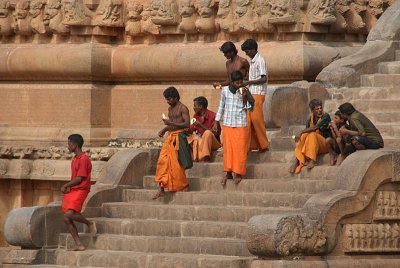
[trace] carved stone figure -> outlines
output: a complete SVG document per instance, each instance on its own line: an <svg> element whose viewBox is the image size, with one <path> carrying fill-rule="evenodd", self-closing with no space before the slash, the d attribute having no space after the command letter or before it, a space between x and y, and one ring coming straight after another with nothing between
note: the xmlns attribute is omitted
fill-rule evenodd
<svg viewBox="0 0 400 268"><path fill-rule="evenodd" d="M242 31L253 32L256 30L256 26L254 13L253 11L252 4L251 0L236 0L236 5L235 16L237 20L237 23L238 31Z"/></svg>
<svg viewBox="0 0 400 268"><path fill-rule="evenodd" d="M82 0L62 0L63 9L64 13L63 15L64 19L63 23L67 24L68 25L89 25L91 21L92 16L90 12L83 4Z"/></svg>
<svg viewBox="0 0 400 268"><path fill-rule="evenodd" d="M376 207L375 211L374 216L379 218L383 216L384 214L384 212L383 207L384 209L383 202L383 192L382 191L378 192L378 193L376 205Z"/></svg>
<svg viewBox="0 0 400 268"><path fill-rule="evenodd" d="M391 239L391 243L390 247L395 249L399 249L399 244L400 232L400 228L398 224L396 223L392 226Z"/></svg>
<svg viewBox="0 0 400 268"><path fill-rule="evenodd" d="M217 29L214 15L214 11L213 8L215 4L215 0L199 0L197 8L199 16L195 23L197 31L201 33L214 33Z"/></svg>
<svg viewBox="0 0 400 268"><path fill-rule="evenodd" d="M182 19L178 27L179 31L186 33L196 33L197 31L195 23L197 19L197 16L195 10L194 1L192 0L180 0L179 7L179 12L182 18Z"/></svg>
<svg viewBox="0 0 400 268"><path fill-rule="evenodd" d="M157 25L164 26L178 25L180 21L179 11L178 6L176 0L153 0L152 3L152 18L153 23Z"/></svg>
<svg viewBox="0 0 400 268"><path fill-rule="evenodd" d="M32 30L36 33L43 34L46 32L46 28L44 22L43 12L44 10L44 6L46 2L45 0L31 0L30 3L30 11L29 11L32 16L31 24Z"/></svg>
<svg viewBox="0 0 400 268"><path fill-rule="evenodd" d="M147 34L159 34L160 32L160 26L154 24L152 20L151 21L152 11L152 5L151 5L149 0L145 0L147 1L140 1L143 5L143 10L141 14L142 18L141 25L141 29L142 33Z"/></svg>
<svg viewBox="0 0 400 268"><path fill-rule="evenodd" d="M258 27L257 27L259 31L272 31L273 29L272 25L270 24L269 23L269 18L271 15L270 11L270 7L267 0L255 0L254 5L254 10L255 12L258 17Z"/></svg>
<svg viewBox="0 0 400 268"><path fill-rule="evenodd" d="M389 215L390 201L390 193L388 192L383 192L383 208L384 206L383 212L383 216L385 217Z"/></svg>
<svg viewBox="0 0 400 268"><path fill-rule="evenodd" d="M61 4L61 0L47 0L47 3L45 7L44 14L43 19L44 17L44 24L48 27L50 31L56 34L65 34L69 32L69 28L65 25L63 23L63 16L61 8L62 8Z"/></svg>
<svg viewBox="0 0 400 268"><path fill-rule="evenodd" d="M353 0L350 5L350 9L345 18L347 23L347 29L349 32L356 33L363 33L365 29L366 24L364 22L362 17L363 15L366 11L366 0Z"/></svg>
<svg viewBox="0 0 400 268"><path fill-rule="evenodd" d="M378 19L383 12L383 0L369 0L368 3L367 8L364 19L366 24L367 31L369 32L375 24Z"/></svg>
<svg viewBox="0 0 400 268"><path fill-rule="evenodd" d="M141 33L142 32L141 25L142 15L141 15L143 11L143 6L140 0L129 0L127 3L127 20L125 24L125 31L127 35L137 35Z"/></svg>
<svg viewBox="0 0 400 268"><path fill-rule="evenodd" d="M295 0L270 0L269 5L270 3L270 7L271 17L269 20L270 23L275 24L290 24L295 23L295 20L294 15L297 9Z"/></svg>
<svg viewBox="0 0 400 268"><path fill-rule="evenodd" d="M347 251L351 250L354 246L353 234L352 225L350 224L346 225L345 224L344 237L344 247L346 251Z"/></svg>
<svg viewBox="0 0 400 268"><path fill-rule="evenodd" d="M0 0L0 36L7 36L12 34L13 33L12 24L12 17L10 9L10 4L9 0Z"/></svg>
<svg viewBox="0 0 400 268"><path fill-rule="evenodd" d="M223 32L233 32L234 30L234 18L231 7L231 0L221 0L219 3L218 13L217 14L219 26Z"/></svg>
<svg viewBox="0 0 400 268"><path fill-rule="evenodd" d="M29 0L19 0L16 5L14 14L15 20L15 24L14 28L15 32L19 34L20 35L30 35L32 34L31 21L32 18L29 12L30 4Z"/></svg>
<svg viewBox="0 0 400 268"><path fill-rule="evenodd" d="M321 24L328 25L333 23L336 21L335 12L335 8L336 0L312 0L309 2L308 9L308 13L310 17L311 23L316 24Z"/></svg>
<svg viewBox="0 0 400 268"><path fill-rule="evenodd" d="M334 32L343 32L347 27L347 23L345 19L345 18L350 10L350 0L337 0L336 3L336 13L335 11L336 22L332 25L331 26L331 31Z"/></svg>
<svg viewBox="0 0 400 268"><path fill-rule="evenodd" d="M96 25L107 26L119 26L122 24L122 20L121 16L122 12L122 1L120 0L101 0L99 6L96 11L96 15L95 22Z"/></svg>

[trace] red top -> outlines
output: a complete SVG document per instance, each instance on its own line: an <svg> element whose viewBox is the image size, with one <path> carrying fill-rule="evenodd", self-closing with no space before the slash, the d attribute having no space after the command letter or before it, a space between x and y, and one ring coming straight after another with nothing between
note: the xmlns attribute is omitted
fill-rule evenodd
<svg viewBox="0 0 400 268"><path fill-rule="evenodd" d="M75 179L77 177L83 177L83 179L81 183L75 186L71 187L71 189L86 190L90 191L91 183L91 174L92 166L90 158L83 152L81 154L77 155L72 159L71 166L71 180Z"/></svg>
<svg viewBox="0 0 400 268"><path fill-rule="evenodd" d="M199 122L209 129L211 129L213 125L216 122L218 124L215 120L216 113L207 109L203 117L197 114L194 114L194 118ZM205 131L202 127L191 125L190 128L193 131L195 131L202 136ZM220 131L219 131L217 139L219 137L220 133Z"/></svg>

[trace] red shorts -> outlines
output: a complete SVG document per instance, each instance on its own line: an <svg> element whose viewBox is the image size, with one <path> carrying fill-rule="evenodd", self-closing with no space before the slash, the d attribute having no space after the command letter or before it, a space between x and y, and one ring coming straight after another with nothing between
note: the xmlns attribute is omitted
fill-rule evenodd
<svg viewBox="0 0 400 268"><path fill-rule="evenodd" d="M71 191L65 194L64 195L62 205L62 210L64 214L69 210L73 210L79 213L81 213L82 207L85 200L89 192L88 190L82 190L72 189Z"/></svg>

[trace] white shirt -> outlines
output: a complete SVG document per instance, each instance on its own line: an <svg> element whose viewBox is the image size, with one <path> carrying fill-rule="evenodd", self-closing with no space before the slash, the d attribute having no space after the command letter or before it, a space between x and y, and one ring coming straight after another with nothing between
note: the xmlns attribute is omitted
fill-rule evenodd
<svg viewBox="0 0 400 268"><path fill-rule="evenodd" d="M267 66L263 57L258 53L257 53L251 61L250 65L249 74L249 81L257 80L260 79L264 74L267 78L268 77L267 68ZM262 95L266 95L267 83L262 83L264 84L255 84L249 85L249 89L252 94Z"/></svg>
<svg viewBox="0 0 400 268"><path fill-rule="evenodd" d="M247 127L247 110L244 109L243 99L241 95L237 93L235 94L231 93L229 89L229 85L222 88L219 107L218 106L218 111L215 118L216 121L220 121L223 115L223 125L230 127Z"/></svg>

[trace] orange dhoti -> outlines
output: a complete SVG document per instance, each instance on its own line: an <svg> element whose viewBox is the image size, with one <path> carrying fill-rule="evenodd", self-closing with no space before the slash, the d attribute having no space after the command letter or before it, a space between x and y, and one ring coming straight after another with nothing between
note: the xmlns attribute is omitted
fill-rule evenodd
<svg viewBox="0 0 400 268"><path fill-rule="evenodd" d="M74 189L70 189L72 190L64 195L62 203L62 210L64 214L69 210L73 210L76 212L81 213L82 207L85 200L89 192L89 190Z"/></svg>
<svg viewBox="0 0 400 268"><path fill-rule="evenodd" d="M223 140L223 153L224 167L224 171L229 172L233 172L240 175L246 175L246 164L248 148L248 127L231 127L223 126L223 132L222 130Z"/></svg>
<svg viewBox="0 0 400 268"><path fill-rule="evenodd" d="M296 169L296 173L299 173L307 160L309 159L314 161L318 160L317 159L318 154L328 153L328 147L326 143L325 138L320 134L316 132L311 132L302 134L300 140L296 143L295 154L296 157L299 161L299 165Z"/></svg>
<svg viewBox="0 0 400 268"><path fill-rule="evenodd" d="M210 157L213 150L216 150L222 146L215 136L210 130L206 130L200 138L197 134L193 134L187 137L188 142L191 146L193 154L193 161L201 161L206 157Z"/></svg>
<svg viewBox="0 0 400 268"><path fill-rule="evenodd" d="M165 140L160 153L157 165L155 181L163 188L167 188L169 192L173 192L180 191L188 187L188 180L187 180L184 167L180 164L178 160L179 140L178 134L184 130L179 130L177 131L169 132Z"/></svg>
<svg viewBox="0 0 400 268"><path fill-rule="evenodd" d="M265 95L254 94L253 97L255 100L254 112L248 111L248 125L250 129L251 137L250 149L257 149L264 150L269 148L269 142L267 137L264 119L263 106L265 99Z"/></svg>

